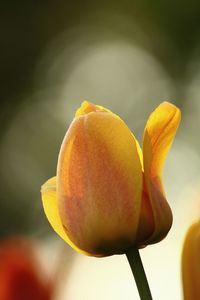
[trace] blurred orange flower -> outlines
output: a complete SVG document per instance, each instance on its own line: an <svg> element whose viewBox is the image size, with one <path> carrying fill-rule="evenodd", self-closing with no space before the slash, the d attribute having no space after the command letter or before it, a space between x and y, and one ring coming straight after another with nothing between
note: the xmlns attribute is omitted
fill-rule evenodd
<svg viewBox="0 0 200 300"><path fill-rule="evenodd" d="M200 299L200 259L199 261L200 255L200 221L199 221L195 223L189 228L189 229L186 235L183 247L182 256L182 276L183 286L184 300L196 300Z"/></svg>
<svg viewBox="0 0 200 300"><path fill-rule="evenodd" d="M161 103L150 116L144 130L143 153L133 134L124 122L116 115L107 109L84 101L76 113L75 117L68 130L62 144L58 160L57 175L46 182L42 187L42 197L44 209L48 219L55 231L77 251L88 255L99 256L105 256L124 253L131 246L143 247L149 244L158 242L166 236L172 224L172 213L164 194L161 177L165 159L174 137L180 121L180 112L177 107L167 102Z"/></svg>
<svg viewBox="0 0 200 300"><path fill-rule="evenodd" d="M28 241L21 238L13 238L1 242L0 245L0 300L50 300L52 288L50 282L48 282L43 273L41 268L36 260L35 253L33 252L32 245Z"/></svg>

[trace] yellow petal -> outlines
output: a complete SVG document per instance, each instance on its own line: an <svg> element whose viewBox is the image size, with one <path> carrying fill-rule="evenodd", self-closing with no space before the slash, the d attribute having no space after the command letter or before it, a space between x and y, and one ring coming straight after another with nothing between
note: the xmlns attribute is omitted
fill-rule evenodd
<svg viewBox="0 0 200 300"><path fill-rule="evenodd" d="M162 185L162 172L166 156L172 143L178 127L180 120L181 115L180 111L177 107L172 104L168 102L164 102L157 107L157 108L150 116L147 123L144 133L143 149L144 171L144 177L147 190L149 196L149 200L152 208L154 220L154 232L149 241L156 242L162 239L166 235L170 228L172 223L172 217L171 210L165 198L165 197Z"/></svg>
<svg viewBox="0 0 200 300"><path fill-rule="evenodd" d="M63 227L59 214L57 205L56 186L56 177L54 177L50 179L42 186L41 190L42 196L42 200L45 213L49 222L57 234L74 249L79 252L87 255L91 255L90 254L83 251L74 245L67 235Z"/></svg>
<svg viewBox="0 0 200 300"><path fill-rule="evenodd" d="M124 250L135 242L135 238L138 225L141 203L142 181L142 169L139 157L137 143L131 131L119 117L108 111L99 110L99 107L92 108L86 103L79 112L77 117L73 121L67 133L62 145L59 157L57 173L58 183L59 212L63 223L71 240L75 242L80 248L91 253L98 253L103 255L107 255L115 253L123 253Z"/></svg>
<svg viewBox="0 0 200 300"><path fill-rule="evenodd" d="M84 101L83 101L80 107L80 108L77 109L75 116L78 117L82 115L87 114L91 112L99 112L103 111L104 112L108 112L112 113L111 111L103 107L98 105L94 105L94 104L86 100Z"/></svg>
<svg viewBox="0 0 200 300"><path fill-rule="evenodd" d="M178 127L180 122L181 114L179 109L174 105L168 102L163 102L153 111L148 120L144 133L143 152L144 158L145 172L150 173L152 177L161 177L163 168L166 157L172 143Z"/></svg>
<svg viewBox="0 0 200 300"><path fill-rule="evenodd" d="M186 235L186 236L183 247L182 258L182 276L183 286L184 300L195 300L200 299L200 263L199 259L200 249L200 222L197 222L190 227Z"/></svg>

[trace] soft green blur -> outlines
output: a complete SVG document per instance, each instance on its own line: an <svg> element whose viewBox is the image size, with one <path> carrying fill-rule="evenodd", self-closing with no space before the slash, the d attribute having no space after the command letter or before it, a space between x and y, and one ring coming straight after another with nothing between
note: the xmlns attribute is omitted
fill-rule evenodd
<svg viewBox="0 0 200 300"><path fill-rule="evenodd" d="M192 220L200 215L199 183L200 179L200 141L199 137L200 125L200 20L200 4L193 0L189 2L177 1L134 1L130 0L120 1L41 1L37 2L29 0L20 2L3 1L1 22L1 76L0 143L0 188L1 192L0 209L0 233L2 237L17 234L28 234L42 239L50 236L58 239L48 224L41 205L40 194L40 186L49 178L55 175L58 153L61 142L75 111L85 99L108 108L121 116L133 131L137 138L142 142L142 134L148 115L161 102L167 99L182 109L182 123L166 164L165 173L166 192L174 213L174 226L169 237L157 247L166 247L165 253L175 252L173 258L177 263L175 271L178 275L179 254L185 230ZM170 262L164 268L169 276L174 270ZM160 299L164 299L162 287L157 293ZM180 295L180 286L175 283L176 295ZM109 293L107 297L97 299L112 299ZM153 246L151 252L156 251L157 246ZM95 299L93 294L91 297L81 299ZM79 299L78 293L72 300ZM145 259L148 265L148 253ZM163 277L163 288L166 283ZM166 295L169 300L172 294ZM158 272L161 265L157 265Z"/></svg>

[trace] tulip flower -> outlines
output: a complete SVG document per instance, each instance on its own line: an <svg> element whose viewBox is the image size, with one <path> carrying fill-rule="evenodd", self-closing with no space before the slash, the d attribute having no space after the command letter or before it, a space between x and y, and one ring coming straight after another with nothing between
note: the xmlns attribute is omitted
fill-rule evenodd
<svg viewBox="0 0 200 300"><path fill-rule="evenodd" d="M47 282L42 271L38 264L34 253L32 247L28 241L21 238L16 238L3 241L0 244L0 299L3 300L51 300L51 284Z"/></svg>
<svg viewBox="0 0 200 300"><path fill-rule="evenodd" d="M127 249L134 247L141 248L160 241L166 236L172 224L172 213L166 199L162 183L162 172L166 156L171 145L180 121L180 110L172 104L167 102L160 104L150 116L148 120L144 132L143 149L142 151L134 135L121 118L107 109L97 105L84 101L78 110L68 130L62 143L58 159L57 176L50 179L42 186L42 199L45 213L54 230L70 245L76 250L87 255L97 256L105 256L125 253Z"/></svg>
<svg viewBox="0 0 200 300"><path fill-rule="evenodd" d="M196 300L200 299L200 259L199 261L200 253L200 221L199 221L195 223L189 228L189 229L186 235L183 247L182 256L182 278L183 286L184 300Z"/></svg>

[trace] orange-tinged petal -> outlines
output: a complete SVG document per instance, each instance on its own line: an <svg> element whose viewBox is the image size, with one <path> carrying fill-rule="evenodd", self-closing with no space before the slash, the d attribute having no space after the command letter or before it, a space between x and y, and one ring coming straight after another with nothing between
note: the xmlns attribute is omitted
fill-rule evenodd
<svg viewBox="0 0 200 300"><path fill-rule="evenodd" d="M42 196L42 200L45 213L49 222L57 234L75 250L81 253L89 255L89 253L86 253L74 245L67 235L63 227L58 210L57 202L56 183L56 177L54 177L50 179L42 186L41 190Z"/></svg>
<svg viewBox="0 0 200 300"><path fill-rule="evenodd" d="M171 226L172 222L172 215L171 210L165 198L165 197L162 185L162 172L166 156L175 136L181 117L180 110L172 104L168 102L164 102L157 107L157 109L150 115L144 133L143 150L144 172L145 188L149 198L149 200L153 214L154 224L154 230L152 236L148 239L148 243L153 243L158 241L165 237Z"/></svg>
<svg viewBox="0 0 200 300"><path fill-rule="evenodd" d="M183 247L182 256L182 276L183 288L184 300L195 300L200 299L200 263L199 259L200 249L200 221L191 226L187 232Z"/></svg>
<svg viewBox="0 0 200 300"><path fill-rule="evenodd" d="M138 225L141 203L142 181L142 170L136 141L132 133L123 121L117 116L105 109L98 106L91 105L87 102L81 106L64 139L59 156L57 174L58 200L59 213L61 217L62 223L71 240L81 249L94 254L105 255L124 252L126 248L134 244Z"/></svg>
<svg viewBox="0 0 200 300"><path fill-rule="evenodd" d="M80 107L81 108L78 108L75 114L76 117L78 117L82 115L87 114L91 112L99 112L103 111L104 112L108 112L112 113L111 111L103 107L98 105L94 105L93 103L89 102L86 100L84 101L83 101Z"/></svg>

